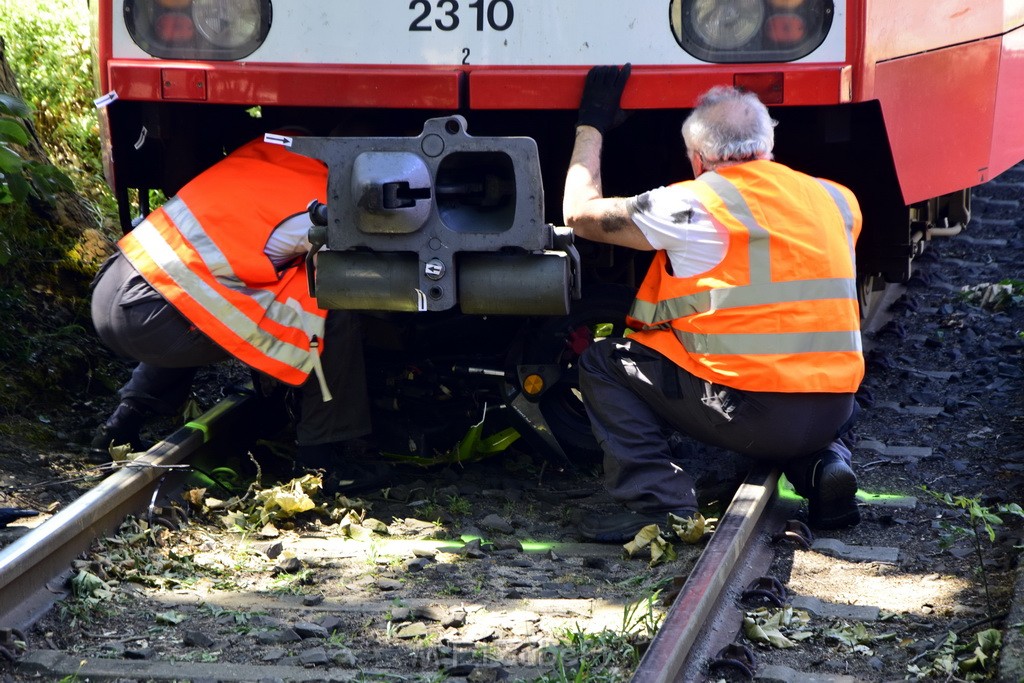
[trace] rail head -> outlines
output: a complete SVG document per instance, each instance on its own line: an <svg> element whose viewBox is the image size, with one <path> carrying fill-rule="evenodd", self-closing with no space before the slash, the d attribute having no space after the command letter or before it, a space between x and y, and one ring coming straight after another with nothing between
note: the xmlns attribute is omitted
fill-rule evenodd
<svg viewBox="0 0 1024 683"><path fill-rule="evenodd" d="M142 455L116 470L97 485L46 521L0 551L0 627L24 630L44 614L61 595L63 591L46 587L69 573L71 562L89 547L95 539L116 529L129 515L141 512L149 504L155 483L169 471L193 455L216 435L226 432L225 425L231 423L252 406L251 393L231 394L197 419L176 431Z"/></svg>
<svg viewBox="0 0 1024 683"><path fill-rule="evenodd" d="M777 490L779 475L778 470L759 468L751 472L737 491L708 543L669 610L657 634L641 660L631 680L637 683L668 683L676 681L701 630L709 619L737 563Z"/></svg>

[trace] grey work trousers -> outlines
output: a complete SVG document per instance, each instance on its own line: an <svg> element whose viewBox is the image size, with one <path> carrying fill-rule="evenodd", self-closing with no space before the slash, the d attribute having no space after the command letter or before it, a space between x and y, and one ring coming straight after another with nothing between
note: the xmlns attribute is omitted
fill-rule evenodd
<svg viewBox="0 0 1024 683"><path fill-rule="evenodd" d="M855 410L855 394L749 392L716 385L690 374L661 354L629 339L611 338L591 345L580 359L580 386L595 436L604 451L605 487L616 500L635 511L656 513L698 508L693 478L673 462L669 436L675 432L707 444L779 465L785 473L788 467L799 467L802 460L832 445L851 428ZM792 472L791 481L804 479L802 472ZM835 445L837 452L848 453L844 445Z"/></svg>
<svg viewBox="0 0 1024 683"><path fill-rule="evenodd" d="M95 279L91 305L93 322L100 339L116 354L139 362L128 381L119 392L121 398L158 414L173 414L188 397L195 376L200 367L227 360L231 355L197 329L153 288L119 251L105 263ZM318 379L312 374L300 389L300 414L296 429L297 444L312 445L346 440L370 434L371 426L359 318L349 311L328 311L321 358L328 388L333 396L333 401L323 402Z"/></svg>

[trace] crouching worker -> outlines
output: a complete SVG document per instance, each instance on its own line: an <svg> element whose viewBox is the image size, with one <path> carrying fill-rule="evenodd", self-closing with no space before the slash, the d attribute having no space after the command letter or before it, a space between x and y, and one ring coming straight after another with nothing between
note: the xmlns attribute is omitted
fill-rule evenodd
<svg viewBox="0 0 1024 683"><path fill-rule="evenodd" d="M298 465L326 469L325 483L354 480L346 492L384 484L390 468L362 457L371 428L359 319L350 312L321 310L308 291L304 258L310 247L307 234L311 223L304 209L313 198L326 199L327 169L323 163L259 139L242 146L196 177L118 242L118 250L103 267L94 284L91 316L100 339L116 353L139 362L120 392L121 403L96 434L93 445L104 449L115 443L140 447L140 430L149 416L171 414L184 404L199 367L234 358L261 374L299 388L299 414L296 424Z"/></svg>
<svg viewBox="0 0 1024 683"><path fill-rule="evenodd" d="M621 114L619 103L631 67L594 67L586 81L564 193L564 219L579 237L656 253L627 319L633 334L591 345L580 361L580 385L595 435L604 450L605 488L628 510L581 524L582 537L602 542L625 542L646 524L665 523L667 512L690 517L698 510L693 478L672 461L668 437L675 431L692 439L778 465L809 504L809 524L818 528L839 528L860 522L850 451L840 438L851 428L856 410L855 395L864 374L853 249L862 221L857 200L848 189L829 181L810 177L772 161L775 123L756 95L722 87L707 92L682 126L682 136L695 178L628 198L604 198L601 181L602 137Z"/></svg>

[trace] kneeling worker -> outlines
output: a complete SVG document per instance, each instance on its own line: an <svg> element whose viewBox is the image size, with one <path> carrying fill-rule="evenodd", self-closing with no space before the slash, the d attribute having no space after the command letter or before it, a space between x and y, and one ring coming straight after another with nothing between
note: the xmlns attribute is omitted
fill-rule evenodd
<svg viewBox="0 0 1024 683"><path fill-rule="evenodd" d="M620 98L631 71L629 67L594 67L587 76L564 194L564 219L579 237L656 253L627 319L632 335L592 344L580 360L580 386L596 438L604 450L605 488L629 510L583 522L582 537L602 542L625 542L645 525L665 523L667 512L690 517L698 510L693 478L672 461L669 437L674 430L692 439L779 465L800 495L809 499L809 523L816 528L839 528L860 522L850 451L840 438L851 428L856 411L855 394L864 375L853 246L863 223L857 200L846 187L800 173L772 160L775 123L756 95L721 86L706 93L682 126L682 136L695 178L628 198L605 198L601 181L602 138L621 115Z"/></svg>
<svg viewBox="0 0 1024 683"><path fill-rule="evenodd" d="M325 199L328 168L321 162L259 139L245 144L193 179L118 242L118 250L97 274L92 301L93 321L100 339L116 353L140 362L120 392L121 402L95 436L94 447L125 443L140 448L139 431L149 416L171 414L185 402L199 367L234 358L266 376L300 388L300 414L296 425L297 461L302 466L328 469L328 479L356 480L355 488L382 484L388 468L359 459L371 428L359 319L351 312L321 310L308 292L305 263L310 222L304 208L314 198Z"/></svg>

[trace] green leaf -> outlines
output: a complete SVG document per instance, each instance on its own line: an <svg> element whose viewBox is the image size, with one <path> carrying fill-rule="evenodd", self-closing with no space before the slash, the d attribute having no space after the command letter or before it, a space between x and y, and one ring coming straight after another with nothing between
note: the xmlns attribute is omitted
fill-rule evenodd
<svg viewBox="0 0 1024 683"><path fill-rule="evenodd" d="M1001 632L997 629L988 629L977 634L977 640L979 644L986 652L993 653L997 651L1001 646Z"/></svg>
<svg viewBox="0 0 1024 683"><path fill-rule="evenodd" d="M322 487L322 481L318 475L304 475L279 486L259 491L256 496L258 502L262 504L263 510L262 515L266 521L275 517L291 517L317 507L310 495Z"/></svg>
<svg viewBox="0 0 1024 683"><path fill-rule="evenodd" d="M33 184L43 200L52 203L55 198L55 193L59 191L73 192L75 188L71 178L54 166L45 164L34 164L31 169L31 173Z"/></svg>
<svg viewBox="0 0 1024 683"><path fill-rule="evenodd" d="M1000 504L998 507L999 511L1012 514L1017 516L1024 517L1024 510L1019 504L1015 503L1009 504Z"/></svg>
<svg viewBox="0 0 1024 683"><path fill-rule="evenodd" d="M0 93L0 114L5 114L21 118L27 118L31 116L32 112L31 108L21 99L5 93Z"/></svg>
<svg viewBox="0 0 1024 683"><path fill-rule="evenodd" d="M22 176L18 174L12 174L5 177L7 187L15 202L20 204L24 202L30 193L30 186Z"/></svg>
<svg viewBox="0 0 1024 683"><path fill-rule="evenodd" d="M0 140L24 146L30 142L30 138L27 131L21 122L16 120L0 118Z"/></svg>
<svg viewBox="0 0 1024 683"><path fill-rule="evenodd" d="M744 617L744 634L751 641L756 643L767 644L773 647L783 649L795 647L795 643L784 636L777 628L769 627L765 627L759 624L753 619L749 617Z"/></svg>
<svg viewBox="0 0 1024 683"><path fill-rule="evenodd" d="M679 539L685 543L692 544L698 543L704 536L706 520L700 513L684 518L669 512L667 517L669 526Z"/></svg>
<svg viewBox="0 0 1024 683"><path fill-rule="evenodd" d="M852 630L849 626L843 626L845 627L826 630L823 635L830 638L837 640L847 646L852 646L857 643L857 639Z"/></svg>
<svg viewBox="0 0 1024 683"><path fill-rule="evenodd" d="M76 576L71 579L72 589L75 596L81 598L96 598L105 599L111 596L110 586L104 581L94 574L85 570L80 570Z"/></svg>
<svg viewBox="0 0 1024 683"><path fill-rule="evenodd" d="M162 623L172 625L180 624L188 619L187 615L171 610L170 611L155 614L156 623Z"/></svg>
<svg viewBox="0 0 1024 683"><path fill-rule="evenodd" d="M989 658L981 647L976 647L974 650L974 656L970 658L962 660L959 667L959 671L972 671L983 670L986 668L986 664Z"/></svg>
<svg viewBox="0 0 1024 683"><path fill-rule="evenodd" d="M22 174L25 163L21 156L0 141L0 172L9 176L13 174ZM8 176L7 181L11 179Z"/></svg>

